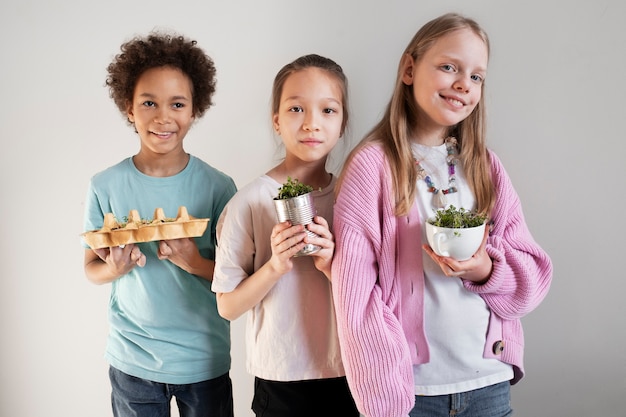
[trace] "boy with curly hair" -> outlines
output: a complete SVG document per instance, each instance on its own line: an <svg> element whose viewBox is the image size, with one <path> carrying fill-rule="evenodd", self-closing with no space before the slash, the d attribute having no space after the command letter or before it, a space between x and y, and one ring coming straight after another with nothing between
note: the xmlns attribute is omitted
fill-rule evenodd
<svg viewBox="0 0 626 417"><path fill-rule="evenodd" d="M184 150L183 141L192 125L212 104L216 71L213 61L194 42L182 36L154 33L144 37L137 37L123 44L121 50L108 67L107 85L112 99L139 136L140 146L138 153L93 176L89 185L85 206L84 231L102 228L105 213L113 213L119 220L135 209L144 217L150 217L156 208L163 208L165 213L176 213L179 206L185 206L192 217L210 219L208 228L201 237L142 243L93 250L85 245L84 269L88 279L95 284L112 283L109 310L110 329L105 356L110 365L109 374L112 387L112 407L115 416L170 416L170 400L175 396L181 416L231 417L233 413L232 386L230 375L230 329L228 321L220 317L217 311L215 294L211 292L216 245L215 224L225 205L237 190L231 178Z"/></svg>

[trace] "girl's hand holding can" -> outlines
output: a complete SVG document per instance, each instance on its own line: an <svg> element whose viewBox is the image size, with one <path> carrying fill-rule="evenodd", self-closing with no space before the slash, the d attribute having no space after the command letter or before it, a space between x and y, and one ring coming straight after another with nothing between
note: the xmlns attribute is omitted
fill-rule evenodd
<svg viewBox="0 0 626 417"><path fill-rule="evenodd" d="M303 225L293 225L288 221L276 224L272 230L271 239L272 256L269 262L273 269L281 276L293 268L293 264L292 257L300 250L304 247L304 238L306 235Z"/></svg>
<svg viewBox="0 0 626 417"><path fill-rule="evenodd" d="M308 235L304 238L304 242L316 245L321 247L321 249L311 255L318 270L324 273L329 280L331 279L331 265L335 247L334 237L330 230L328 223L322 216L315 216L312 223L308 224L306 228L317 235L317 237L315 237Z"/></svg>

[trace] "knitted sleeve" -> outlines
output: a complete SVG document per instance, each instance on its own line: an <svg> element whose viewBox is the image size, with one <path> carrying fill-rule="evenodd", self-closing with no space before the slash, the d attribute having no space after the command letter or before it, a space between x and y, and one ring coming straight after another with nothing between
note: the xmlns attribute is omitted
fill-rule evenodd
<svg viewBox="0 0 626 417"><path fill-rule="evenodd" d="M393 279L395 260L393 255L395 246L395 217L391 215L393 209L389 195L389 185L380 149L365 148L352 160L344 173L343 182L334 210L334 225L336 244L332 273L333 293L337 315L339 338L348 381L359 410L368 417L383 417L406 416L413 405L414 394L411 359L402 328L397 318L398 295L390 283Z"/></svg>
<svg viewBox="0 0 626 417"><path fill-rule="evenodd" d="M518 319L530 312L545 298L550 287L552 276L552 264L548 255L534 240L526 224L519 198L503 166L495 154L491 152L492 170L497 197L492 214L493 226L487 241L486 249L493 262L493 268L491 276L485 284L480 285L464 280L465 288L479 294L487 303L492 311L502 318L509 320Z"/></svg>

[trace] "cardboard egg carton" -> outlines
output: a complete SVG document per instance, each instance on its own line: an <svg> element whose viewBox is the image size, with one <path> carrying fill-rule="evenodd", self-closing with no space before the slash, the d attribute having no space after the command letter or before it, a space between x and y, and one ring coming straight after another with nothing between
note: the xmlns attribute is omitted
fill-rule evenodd
<svg viewBox="0 0 626 417"><path fill-rule="evenodd" d="M210 219L206 218L200 219L189 215L185 206L180 206L176 218L166 218L162 208L155 209L153 220L142 220L137 210L131 210L128 217L128 222L121 224L117 222L113 213L105 213L104 222L102 229L85 232L81 235L86 243L93 249L118 246L135 243L196 237L202 236L206 229Z"/></svg>

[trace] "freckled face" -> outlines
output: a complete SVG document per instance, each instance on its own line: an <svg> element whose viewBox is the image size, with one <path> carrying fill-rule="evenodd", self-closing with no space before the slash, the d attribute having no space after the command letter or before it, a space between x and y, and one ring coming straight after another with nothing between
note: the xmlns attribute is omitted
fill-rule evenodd
<svg viewBox="0 0 626 417"><path fill-rule="evenodd" d="M192 100L192 85L190 79L180 70L168 67L160 67L147 70L139 78L135 87L132 104L128 109L128 119L133 122L141 140L141 151L162 154L184 152L182 143L194 120Z"/></svg>
<svg viewBox="0 0 626 417"><path fill-rule="evenodd" d="M418 118L418 130L430 131L443 130L462 121L470 115L480 100L488 63L488 51L485 42L470 29L460 29L438 39L416 63L409 56L405 57L403 81L407 85L413 85L413 92L414 98L420 110Z"/></svg>
<svg viewBox="0 0 626 417"><path fill-rule="evenodd" d="M294 158L306 162L312 162L325 159L336 144L342 134L343 108L343 96L340 82L326 71L315 67L310 67L291 74L284 83L278 111L273 117L274 127L281 137L285 145L288 159Z"/></svg>

